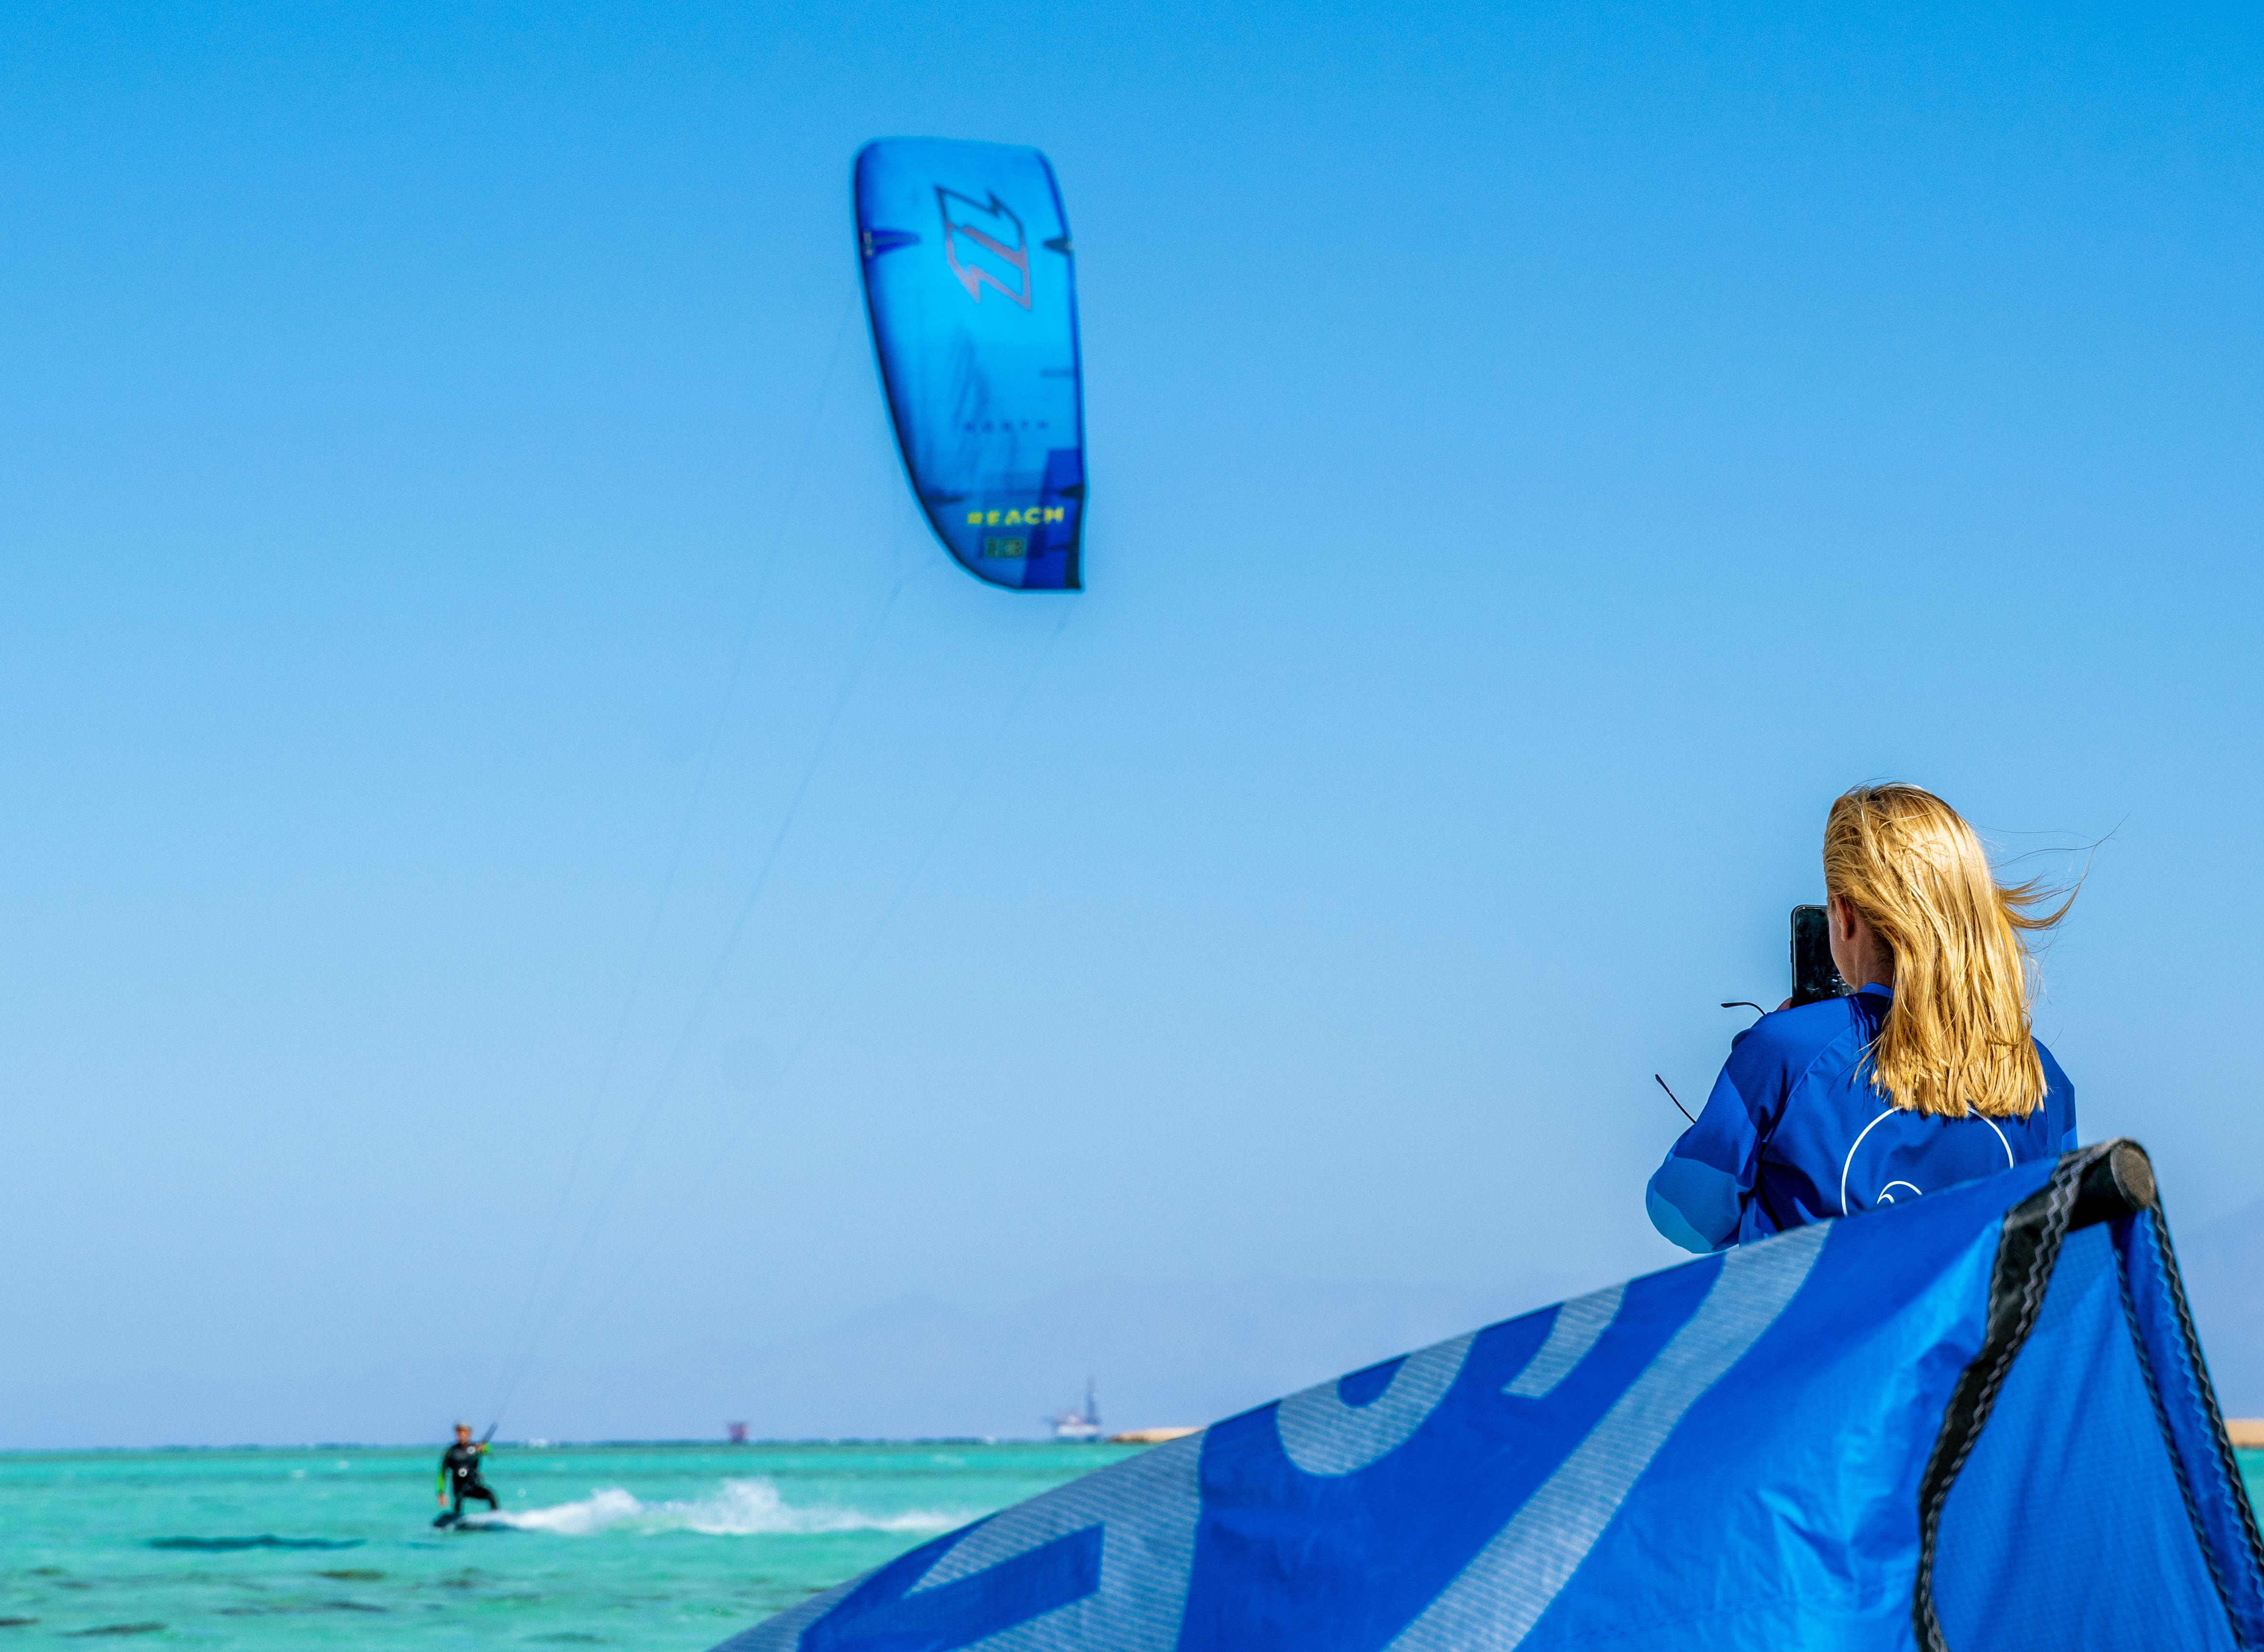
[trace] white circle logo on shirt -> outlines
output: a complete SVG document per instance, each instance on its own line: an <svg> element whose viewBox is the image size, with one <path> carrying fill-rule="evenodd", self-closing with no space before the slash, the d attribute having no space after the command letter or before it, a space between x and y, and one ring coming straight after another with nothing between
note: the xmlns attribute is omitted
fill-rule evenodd
<svg viewBox="0 0 2264 1652"><path fill-rule="evenodd" d="M2017 1161L2009 1141L1994 1120L1977 1113L1961 1119L1912 1113L1890 1106L1871 1119L1856 1137L1843 1163L1840 1192L1840 1215L1922 1197L1926 1189L1912 1178L1918 1160L1925 1160L1928 1181L1939 1186L2013 1167ZM1920 1139L1913 1141L1905 1130L1879 1131L1879 1127L1899 1113L1913 1120L1924 1120ZM1957 1127L1976 1124L1986 1127L1986 1134Z"/></svg>

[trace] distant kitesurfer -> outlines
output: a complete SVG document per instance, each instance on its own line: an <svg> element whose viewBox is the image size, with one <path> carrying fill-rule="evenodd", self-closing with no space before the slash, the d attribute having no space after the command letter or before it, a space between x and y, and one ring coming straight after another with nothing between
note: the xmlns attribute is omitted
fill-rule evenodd
<svg viewBox="0 0 2264 1652"><path fill-rule="evenodd" d="M445 1451L439 1470L438 1500L444 1508L449 1508L453 1491L453 1507L448 1510L452 1518L461 1518L466 1500L484 1501L491 1511L498 1507L497 1496L482 1479L481 1469L489 1446L484 1442L474 1442L469 1424L460 1421L454 1427L454 1443Z"/></svg>
<svg viewBox="0 0 2264 1652"><path fill-rule="evenodd" d="M2021 935L2056 924L2073 898L2044 917L2030 910L2050 897L2038 885L1999 886L1973 829L1943 801L1912 785L1856 787L1833 802L1823 845L1832 954L1850 993L1765 1015L1738 1038L1704 1108L1648 1184L1648 1211L1659 1232L1690 1251L1712 1252L1806 1223L1896 1203L2076 1146L2073 1087L2030 1028L2028 960Z"/></svg>

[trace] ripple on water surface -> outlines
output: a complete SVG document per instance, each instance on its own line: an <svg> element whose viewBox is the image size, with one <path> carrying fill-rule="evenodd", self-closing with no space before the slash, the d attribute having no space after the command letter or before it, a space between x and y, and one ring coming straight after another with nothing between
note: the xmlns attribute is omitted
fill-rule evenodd
<svg viewBox="0 0 2264 1652"><path fill-rule="evenodd" d="M1036 1444L990 1445L497 1447L489 1472L504 1506L446 1532L430 1525L439 1448L0 1454L0 1649L50 1636L246 1650L344 1645L362 1648L581 1646L700 1652L740 1627L953 1527L1130 1453L1123 1448Z"/></svg>

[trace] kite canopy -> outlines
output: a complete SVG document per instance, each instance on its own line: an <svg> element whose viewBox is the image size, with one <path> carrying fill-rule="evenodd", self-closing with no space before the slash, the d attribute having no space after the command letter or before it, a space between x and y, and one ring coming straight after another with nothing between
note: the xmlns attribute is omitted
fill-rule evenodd
<svg viewBox="0 0 2264 1652"><path fill-rule="evenodd" d="M921 1547L724 1643L729 1652L940 1652L966 1647L1092 1652L1652 1648L2264 1648L2264 1554L2202 1366L2144 1156L2128 1142L2090 1148L1873 1213L1802 1228L1501 1323L1287 1398L1126 1460Z"/></svg>
<svg viewBox="0 0 2264 1652"><path fill-rule="evenodd" d="M1033 148L929 139L889 139L867 144L856 157L854 190L860 257L881 374L909 478L931 526L968 571L994 584L1026 590L1078 590L1085 487L1080 366L1070 236L1049 161Z"/></svg>

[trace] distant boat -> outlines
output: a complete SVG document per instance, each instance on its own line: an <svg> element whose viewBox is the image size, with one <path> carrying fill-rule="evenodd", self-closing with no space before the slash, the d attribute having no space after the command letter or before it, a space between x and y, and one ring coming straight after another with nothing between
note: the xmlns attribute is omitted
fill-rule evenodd
<svg viewBox="0 0 2264 1652"><path fill-rule="evenodd" d="M744 1422L726 1422L729 1443L735 1445L743 1445L748 1442L749 1424Z"/></svg>
<svg viewBox="0 0 2264 1652"><path fill-rule="evenodd" d="M1148 1446L1164 1444L1201 1432L1201 1429L1193 1426L1173 1425L1154 1427L1122 1431L1108 1436L1107 1444Z"/></svg>
<svg viewBox="0 0 2264 1652"><path fill-rule="evenodd" d="M1098 1409L1093 1380L1089 1378L1082 1409L1067 1407L1048 1419L1056 1440L1087 1442L1099 1441L1106 1437Z"/></svg>

